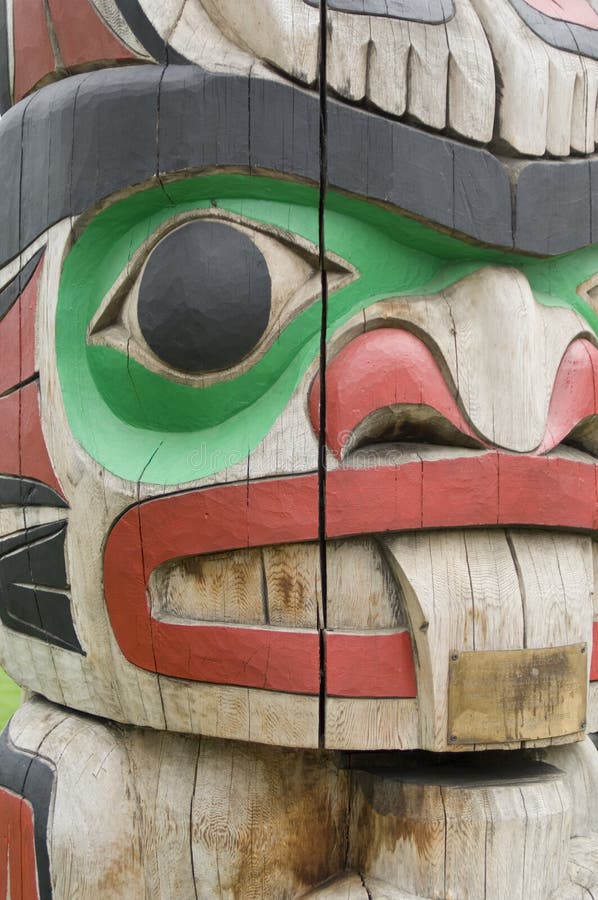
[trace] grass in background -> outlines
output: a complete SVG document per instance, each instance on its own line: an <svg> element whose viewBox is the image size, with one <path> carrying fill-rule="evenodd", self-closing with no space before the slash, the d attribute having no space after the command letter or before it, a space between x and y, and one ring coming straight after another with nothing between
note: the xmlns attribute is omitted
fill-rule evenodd
<svg viewBox="0 0 598 900"><path fill-rule="evenodd" d="M14 683L2 669L0 669L0 730L2 729L19 704L20 700L20 687Z"/></svg>

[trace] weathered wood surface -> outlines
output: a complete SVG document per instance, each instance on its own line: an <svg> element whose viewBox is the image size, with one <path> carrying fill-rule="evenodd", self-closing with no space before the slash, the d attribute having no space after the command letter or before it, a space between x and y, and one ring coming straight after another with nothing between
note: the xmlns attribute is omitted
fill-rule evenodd
<svg viewBox="0 0 598 900"><path fill-rule="evenodd" d="M6 812L5 790L31 804L33 827L47 821L18 877L26 880L33 865L40 879L46 865L55 899L98 897L101 892L117 897L227 896L399 900L461 897L476 900L483 896L527 900L575 896L576 886L592 892L595 884L594 860L598 845L592 790L598 775L598 753L591 742L543 751L547 763L528 761L405 767L398 756L381 761L355 754L344 762L332 753L287 750L120 726L69 712L36 697L19 709L3 738L0 807ZM22 826L5 835L11 858Z"/></svg>

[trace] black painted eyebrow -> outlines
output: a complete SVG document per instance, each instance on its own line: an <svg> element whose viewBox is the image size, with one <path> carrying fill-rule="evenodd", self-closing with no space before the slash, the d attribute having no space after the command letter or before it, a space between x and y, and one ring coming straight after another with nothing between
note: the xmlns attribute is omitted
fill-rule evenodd
<svg viewBox="0 0 598 900"><path fill-rule="evenodd" d="M0 267L55 223L71 215L76 216L127 187L156 183L156 175L232 167L241 171L278 174L319 184L319 99L316 93L288 84L252 76L208 73L196 66L145 66L107 69L71 77L44 87L15 106L0 121L0 182L4 189L0 212ZM561 254L598 241L598 159L521 162L517 182L511 187L507 165L486 151L330 99L328 106L328 187L384 203L489 245L545 255Z"/></svg>
<svg viewBox="0 0 598 900"><path fill-rule="evenodd" d="M405 20L427 24L441 24L451 19L455 12L453 0L328 0L327 9L359 15L368 15ZM308 5L319 8L320 4L319 0L303 0Z"/></svg>

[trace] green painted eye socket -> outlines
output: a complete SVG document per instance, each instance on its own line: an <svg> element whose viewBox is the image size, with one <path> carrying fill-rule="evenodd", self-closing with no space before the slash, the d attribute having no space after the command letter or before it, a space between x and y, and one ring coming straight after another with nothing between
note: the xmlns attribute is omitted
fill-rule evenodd
<svg viewBox="0 0 598 900"><path fill-rule="evenodd" d="M316 260L318 240L318 192L300 184L252 176L222 174L182 180L169 185L168 198L161 188L151 189L114 204L93 219L67 257L62 274L57 315L57 362L64 400L72 432L89 454L107 469L127 480L170 485L197 480L245 459L270 430L318 353L321 311ZM289 274L279 286L283 300L275 329L238 365L209 377L189 375L161 365L149 347L133 350L135 306L128 298L149 251L172 222L202 218L212 220L218 217L242 231L260 233L260 250L281 245L287 254L298 253L309 270L294 294ZM473 247L403 217L359 200L329 194L326 228L327 248L338 262L329 303L329 333L361 309L385 297L434 293L486 265L511 265L524 271L539 302L576 308L598 332L598 316L576 293L577 286L598 272L598 248L590 247L557 259L542 260Z"/></svg>

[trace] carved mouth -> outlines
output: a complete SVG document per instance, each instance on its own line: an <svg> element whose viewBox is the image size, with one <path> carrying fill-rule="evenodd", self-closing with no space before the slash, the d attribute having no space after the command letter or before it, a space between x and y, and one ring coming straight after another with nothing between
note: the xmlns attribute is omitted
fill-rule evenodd
<svg viewBox="0 0 598 900"><path fill-rule="evenodd" d="M328 599L325 613L319 597L317 530L317 479L316 475L217 487L154 499L129 510L113 528L105 552L105 593L111 622L122 651L132 663L171 677L310 695L320 692L320 630L324 620L328 696L337 703L352 698L401 700L423 704L444 697L442 716L429 710L422 717L423 738L413 735L411 745L447 750L449 733L447 698L450 654L589 646L592 638L591 532L595 529L596 488L595 465L556 457L538 458L472 451L470 456L383 467L345 469L328 473ZM517 744L561 734L579 733L581 723L560 722L560 710L539 735L537 726L508 721L494 743ZM586 535L545 531L521 532L521 525L584 531ZM542 607L559 584L552 614L547 617ZM491 659L495 674L506 671L503 659ZM428 679L425 690L413 688L424 677ZM377 570L378 588L371 587L372 572ZM577 674L567 678L578 692ZM532 659L529 672L542 667ZM438 653L431 655L434 634Z"/></svg>

